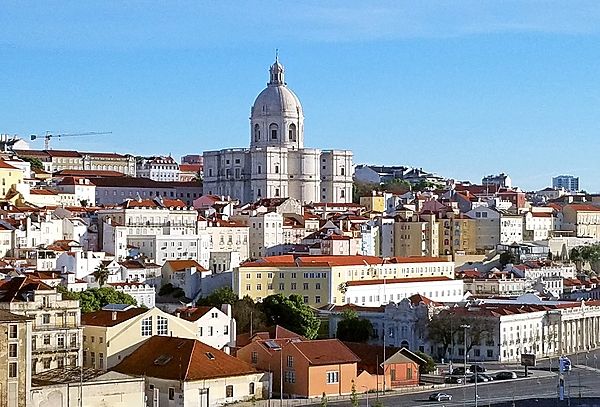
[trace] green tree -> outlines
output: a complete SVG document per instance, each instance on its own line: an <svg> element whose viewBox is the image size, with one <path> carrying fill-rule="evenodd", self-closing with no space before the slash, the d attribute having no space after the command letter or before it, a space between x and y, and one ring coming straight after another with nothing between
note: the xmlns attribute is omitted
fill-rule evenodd
<svg viewBox="0 0 600 407"><path fill-rule="evenodd" d="M320 326L320 320L316 318L312 310L308 305L304 304L302 297L294 293L288 297L281 294L273 294L265 298L259 305L259 309L263 311L270 325L279 325L311 340L316 337Z"/></svg>
<svg viewBox="0 0 600 407"><path fill-rule="evenodd" d="M353 407L357 407L359 406L359 402L355 384L354 380L352 380L352 384L351 391L350 400L351 404Z"/></svg>
<svg viewBox="0 0 600 407"><path fill-rule="evenodd" d="M222 304L229 304L234 305L240 298L234 293L230 287L222 287L214 291L205 297L200 297L196 303L197 306L208 306L221 307Z"/></svg>
<svg viewBox="0 0 600 407"><path fill-rule="evenodd" d="M82 313L87 313L96 311L109 304L123 304L137 306L137 303L135 299L129 295L116 290L111 287L92 288L81 292L72 292L61 286L56 289L62 293L64 297L71 299L78 300Z"/></svg>
<svg viewBox="0 0 600 407"><path fill-rule="evenodd" d="M569 256L571 261L575 262L578 271L580 272L584 271L586 265L589 264L591 270L593 270L597 274L600 270L600 244L592 244L588 245L578 246L572 249ZM587 273L589 274L589 270Z"/></svg>
<svg viewBox="0 0 600 407"><path fill-rule="evenodd" d="M407 181L397 178L395 178L383 184L381 187L382 190L393 191L411 191L413 188L412 184Z"/></svg>
<svg viewBox="0 0 600 407"><path fill-rule="evenodd" d="M499 259L501 266L504 267L508 264L517 264L518 262L518 258L514 252L510 251L506 251L502 253L501 252Z"/></svg>
<svg viewBox="0 0 600 407"><path fill-rule="evenodd" d="M361 182L363 181L353 180L353 202L358 204L360 201L360 197L372 195L372 191L381 191L381 185L377 183Z"/></svg>
<svg viewBox="0 0 600 407"><path fill-rule="evenodd" d="M448 349L453 343L453 335L458 328L457 322L450 317L451 315L446 309L438 313L434 314L428 322L426 330L428 338L435 344L442 347L442 354L438 357L444 357L446 354Z"/></svg>
<svg viewBox="0 0 600 407"><path fill-rule="evenodd" d="M42 162L39 158L33 157L19 156L18 158L24 161L26 161L30 163L31 169L44 170L44 167Z"/></svg>
<svg viewBox="0 0 600 407"><path fill-rule="evenodd" d="M433 372L435 370L436 366L434 359L431 356L424 353L420 351L415 351L414 353L421 358L426 361L426 363L419 366L419 371L421 374L425 374Z"/></svg>
<svg viewBox="0 0 600 407"><path fill-rule="evenodd" d="M104 284L105 284L108 279L110 275L110 271L104 263L100 263L95 269L92 274L94 278L95 278L101 288Z"/></svg>
<svg viewBox="0 0 600 407"><path fill-rule="evenodd" d="M252 333L256 332L261 329L268 328L267 316L260 310L258 306L249 296L245 296L245 297L237 301L233 304L232 311L233 316L236 320L238 333L247 333L251 332L250 325L252 322Z"/></svg>
<svg viewBox="0 0 600 407"><path fill-rule="evenodd" d="M359 342L365 343L371 338L372 326L371 322L364 318L360 318L354 310L347 310L342 313L342 317L337 326L336 336L340 341Z"/></svg>

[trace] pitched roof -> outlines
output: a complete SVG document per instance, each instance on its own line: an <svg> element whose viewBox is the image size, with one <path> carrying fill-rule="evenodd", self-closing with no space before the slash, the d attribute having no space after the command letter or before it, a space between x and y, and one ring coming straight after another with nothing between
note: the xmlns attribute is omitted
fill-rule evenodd
<svg viewBox="0 0 600 407"><path fill-rule="evenodd" d="M239 267L271 267L275 266L284 267L302 267L343 266L366 265L399 264L404 264L434 262L449 263L447 260L435 257L400 257L382 258L373 256L353 255L321 255L305 256L282 255L274 256L264 257L252 262L247 262Z"/></svg>
<svg viewBox="0 0 600 407"><path fill-rule="evenodd" d="M170 266L173 271L182 271L186 269L187 268L195 267L198 271L208 271L198 263L194 260L171 260L166 262Z"/></svg>
<svg viewBox="0 0 600 407"><path fill-rule="evenodd" d="M348 281L347 284L349 286L358 286L368 285L387 284L409 283L424 282L432 282L455 281L449 277L437 276L435 277L422 277L406 278L384 279L364 280Z"/></svg>
<svg viewBox="0 0 600 407"><path fill-rule="evenodd" d="M196 340L162 336L152 336L136 350L111 370L123 373L172 380L194 381L228 377L242 376L259 372L256 368L252 365Z"/></svg>
<svg viewBox="0 0 600 407"><path fill-rule="evenodd" d="M307 359L311 365L325 365L357 362L360 360L350 349L337 339L325 339L321 340L312 340L293 342L289 344L297 348Z"/></svg>
<svg viewBox="0 0 600 407"><path fill-rule="evenodd" d="M13 166L1 159L0 160L0 169L8 169L13 170L17 170L19 169Z"/></svg>
<svg viewBox="0 0 600 407"><path fill-rule="evenodd" d="M582 204L572 204L565 206L574 210L575 211L600 211L600 208L597 207L592 205Z"/></svg>
<svg viewBox="0 0 600 407"><path fill-rule="evenodd" d="M54 290L53 288L37 279L29 276L17 276L10 279L2 280L0 282L0 302L27 301L29 300L28 294L36 290Z"/></svg>
<svg viewBox="0 0 600 407"><path fill-rule="evenodd" d="M149 309L143 308L133 308L123 311L118 311L100 310L90 313L82 314L81 319L81 323L84 325L110 327L115 326L123 322L149 311Z"/></svg>
<svg viewBox="0 0 600 407"><path fill-rule="evenodd" d="M263 340L300 339L306 339L298 334L279 325L274 325L276 326L271 326L263 330L256 332L250 337L250 333L245 333L237 335L236 341L237 347L241 347L245 346L249 343L254 340Z"/></svg>

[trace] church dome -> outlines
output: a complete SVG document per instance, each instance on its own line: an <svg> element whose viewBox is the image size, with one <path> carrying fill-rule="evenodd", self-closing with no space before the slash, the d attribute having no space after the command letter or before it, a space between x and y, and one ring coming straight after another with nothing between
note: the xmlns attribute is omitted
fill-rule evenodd
<svg viewBox="0 0 600 407"><path fill-rule="evenodd" d="M252 108L252 117L265 115L302 116L302 107L300 101L293 91L289 89L284 81L284 69L277 59L270 69L270 80L266 87L257 97Z"/></svg>

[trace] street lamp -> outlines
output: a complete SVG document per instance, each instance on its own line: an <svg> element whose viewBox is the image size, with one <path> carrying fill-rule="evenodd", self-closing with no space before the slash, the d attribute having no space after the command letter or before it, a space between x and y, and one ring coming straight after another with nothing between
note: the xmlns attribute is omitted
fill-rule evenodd
<svg viewBox="0 0 600 407"><path fill-rule="evenodd" d="M460 325L461 326L459 327L464 329L464 383L466 386L467 368L467 344L466 340L467 334L467 329L470 329L470 325L466 324Z"/></svg>
<svg viewBox="0 0 600 407"><path fill-rule="evenodd" d="M365 394L366 392L366 407L369 407L368 397L369 389L367 386L361 386L361 387L366 389Z"/></svg>

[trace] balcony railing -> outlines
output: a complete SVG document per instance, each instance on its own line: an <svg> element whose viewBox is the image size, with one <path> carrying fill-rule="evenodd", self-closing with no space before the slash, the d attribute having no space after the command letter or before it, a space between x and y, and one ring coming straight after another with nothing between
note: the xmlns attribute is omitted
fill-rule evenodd
<svg viewBox="0 0 600 407"><path fill-rule="evenodd" d="M79 343L72 344L70 343L65 343L64 346L48 345L37 345L34 347L32 347L32 353L38 353L59 352L74 352L79 351L80 347Z"/></svg>

